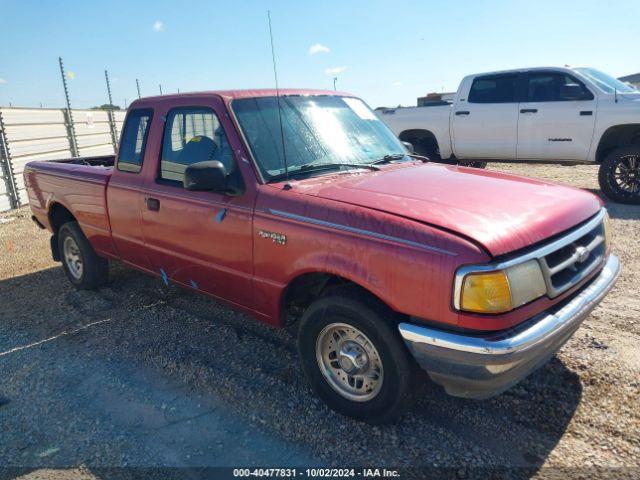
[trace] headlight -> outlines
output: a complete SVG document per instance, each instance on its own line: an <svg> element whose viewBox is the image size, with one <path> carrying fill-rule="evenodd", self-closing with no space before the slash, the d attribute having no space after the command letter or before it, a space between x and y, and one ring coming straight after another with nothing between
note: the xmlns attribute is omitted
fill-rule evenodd
<svg viewBox="0 0 640 480"><path fill-rule="evenodd" d="M476 272L471 272L464 275L459 293L459 300L456 304L460 310L477 313L489 313L493 314L507 312L538 298L546 293L546 287L540 267L536 259L512 266L503 270Z"/></svg>
<svg viewBox="0 0 640 480"><path fill-rule="evenodd" d="M500 313L512 310L511 292L508 279L504 271L496 271L498 272L478 273L471 273L464 277L460 305L462 310L473 312L486 313Z"/></svg>

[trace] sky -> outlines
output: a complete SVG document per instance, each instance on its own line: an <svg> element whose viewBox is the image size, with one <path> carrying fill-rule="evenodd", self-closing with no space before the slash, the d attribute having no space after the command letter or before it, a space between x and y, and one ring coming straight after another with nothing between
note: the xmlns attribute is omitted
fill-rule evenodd
<svg viewBox="0 0 640 480"><path fill-rule="evenodd" d="M164 93L222 89L274 87L267 13L271 11L280 87L333 89L333 77L337 77L337 88L362 97L372 106L415 105L417 97L431 92L454 91L462 77L470 73L533 66L578 65L595 67L617 76L640 72L640 57L637 53L640 1L512 0L427 1L293 0L70 1L0 0L0 105L62 107L65 103L57 57L62 56L68 73L72 108L84 108L108 103L104 70L109 69L114 103L123 106L137 97L135 78L140 81L142 95L157 95L161 84Z"/></svg>

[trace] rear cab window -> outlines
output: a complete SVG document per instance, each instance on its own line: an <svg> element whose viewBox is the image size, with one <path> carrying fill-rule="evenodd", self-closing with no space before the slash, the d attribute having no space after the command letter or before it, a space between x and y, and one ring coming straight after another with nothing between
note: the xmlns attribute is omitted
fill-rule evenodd
<svg viewBox="0 0 640 480"><path fill-rule="evenodd" d="M468 98L468 102L473 103L513 103L517 102L517 94L518 74L499 74L497 75L489 75L476 77L472 83Z"/></svg>
<svg viewBox="0 0 640 480"><path fill-rule="evenodd" d="M190 165L199 162L215 160L219 161L224 165L231 185L242 181L226 134L215 112L207 107L181 107L173 109L168 113L163 138L163 142L158 179L159 183L172 184L182 187L185 169Z"/></svg>
<svg viewBox="0 0 640 480"><path fill-rule="evenodd" d="M148 134L152 116L152 111L147 109L130 110L126 119L121 138L118 156L117 169L124 172L137 173L141 171Z"/></svg>

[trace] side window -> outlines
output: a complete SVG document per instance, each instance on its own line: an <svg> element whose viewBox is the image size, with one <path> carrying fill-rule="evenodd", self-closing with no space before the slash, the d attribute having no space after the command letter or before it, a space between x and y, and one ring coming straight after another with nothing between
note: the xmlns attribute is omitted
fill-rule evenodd
<svg viewBox="0 0 640 480"><path fill-rule="evenodd" d="M540 102L557 101L557 92L556 83L559 76L557 74L549 73L533 73L528 75L528 90L527 97L529 102Z"/></svg>
<svg viewBox="0 0 640 480"><path fill-rule="evenodd" d="M536 72L529 73L527 83L527 98L529 102L546 102L565 101L584 100L593 99L593 95L586 88L582 82L567 74L555 72Z"/></svg>
<svg viewBox="0 0 640 480"><path fill-rule="evenodd" d="M501 75L492 75L476 77L473 81L468 98L468 102L473 103L512 103L516 102L516 97L517 75L513 74L505 74Z"/></svg>
<svg viewBox="0 0 640 480"><path fill-rule="evenodd" d="M577 100L577 98L570 96L571 91L568 91L566 87L571 85L575 88L580 88L581 94L580 100L593 100L594 96L583 83L572 76L567 74L559 74L558 87L558 101L568 101Z"/></svg>
<svg viewBox="0 0 640 480"><path fill-rule="evenodd" d="M217 160L224 165L229 176L235 176L237 169L228 140L216 114L209 108L192 107L194 108L177 108L170 111L167 117L164 134L159 178L182 183L185 169L191 164L204 161Z"/></svg>
<svg viewBox="0 0 640 480"><path fill-rule="evenodd" d="M118 155L118 162L117 166L118 170L135 173L140 172L144 158L144 154L152 112L149 110L134 110L129 112L123 130Z"/></svg>

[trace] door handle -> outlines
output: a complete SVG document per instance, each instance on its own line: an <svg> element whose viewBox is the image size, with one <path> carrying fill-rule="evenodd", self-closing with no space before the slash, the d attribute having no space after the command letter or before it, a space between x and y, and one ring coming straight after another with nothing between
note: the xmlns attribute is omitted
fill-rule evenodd
<svg viewBox="0 0 640 480"><path fill-rule="evenodd" d="M593 115L593 111L580 111L580 116L589 116Z"/></svg>
<svg viewBox="0 0 640 480"><path fill-rule="evenodd" d="M470 112L468 111L457 111L456 110L455 115L460 116L466 116L470 115Z"/></svg>
<svg viewBox="0 0 640 480"><path fill-rule="evenodd" d="M520 113L524 114L529 113L536 113L539 111L536 109L522 109L521 108Z"/></svg>
<svg viewBox="0 0 640 480"><path fill-rule="evenodd" d="M159 211L160 207L160 202L158 199L152 198L146 198L145 200L148 210L153 211Z"/></svg>

